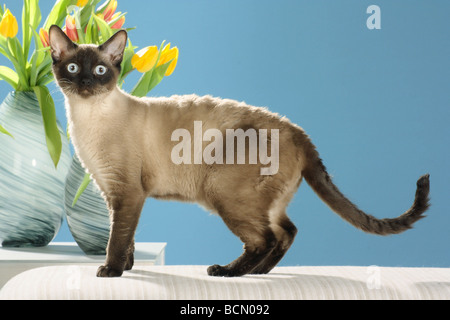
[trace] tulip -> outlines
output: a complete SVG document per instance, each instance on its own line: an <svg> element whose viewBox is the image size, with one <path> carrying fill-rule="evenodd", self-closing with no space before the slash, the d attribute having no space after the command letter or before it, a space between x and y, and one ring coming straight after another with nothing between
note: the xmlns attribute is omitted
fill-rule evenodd
<svg viewBox="0 0 450 320"><path fill-rule="evenodd" d="M16 36L18 32L18 24L16 19L12 14L9 9L7 9L3 16L3 17L0 23L0 34L5 37L8 38L12 38Z"/></svg>
<svg viewBox="0 0 450 320"><path fill-rule="evenodd" d="M90 1L88 0L78 0L76 6L81 7L87 6L85 5Z"/></svg>
<svg viewBox="0 0 450 320"><path fill-rule="evenodd" d="M157 58L158 58L158 48L155 46L150 46L145 48L144 48L137 52L132 58L131 63L133 67L139 71L139 72L144 73L150 70L155 66Z"/></svg>
<svg viewBox="0 0 450 320"><path fill-rule="evenodd" d="M125 16L122 16L121 18L114 23L111 27L113 29L121 29L125 22ZM112 16L111 21L115 20L117 17L121 15L121 12L117 12L119 13L116 13Z"/></svg>
<svg viewBox="0 0 450 320"><path fill-rule="evenodd" d="M39 32L40 38L40 39L42 43L45 48L50 46L49 40L49 36L47 31L42 28L41 28Z"/></svg>
<svg viewBox="0 0 450 320"><path fill-rule="evenodd" d="M112 20L111 19L113 16L116 10L117 6L117 0L111 0L103 13L104 19L104 20L108 22Z"/></svg>
<svg viewBox="0 0 450 320"><path fill-rule="evenodd" d="M69 15L66 18L66 29L65 31L67 35L72 41L76 42L79 40L78 33L76 27L76 23L75 18Z"/></svg>
<svg viewBox="0 0 450 320"><path fill-rule="evenodd" d="M170 43L164 47L161 53L161 56L157 66L162 65L172 60L172 61L167 70L166 71L165 76L170 76L173 72L177 64L178 57L179 53L179 51L177 47L170 48Z"/></svg>

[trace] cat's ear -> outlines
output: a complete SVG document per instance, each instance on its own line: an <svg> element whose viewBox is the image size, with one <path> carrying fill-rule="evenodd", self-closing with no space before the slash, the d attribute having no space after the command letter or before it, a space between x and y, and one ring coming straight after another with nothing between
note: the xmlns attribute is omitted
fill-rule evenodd
<svg viewBox="0 0 450 320"><path fill-rule="evenodd" d="M61 61L62 58L70 52L76 49L78 46L70 40L66 34L62 31L60 27L56 25L52 25L49 30L49 40L51 51L52 58L55 63Z"/></svg>
<svg viewBox="0 0 450 320"><path fill-rule="evenodd" d="M118 65L122 62L123 56L124 51L127 44L127 32L124 30L119 31L103 44L99 46L99 50L105 53L109 56L110 60L113 65Z"/></svg>

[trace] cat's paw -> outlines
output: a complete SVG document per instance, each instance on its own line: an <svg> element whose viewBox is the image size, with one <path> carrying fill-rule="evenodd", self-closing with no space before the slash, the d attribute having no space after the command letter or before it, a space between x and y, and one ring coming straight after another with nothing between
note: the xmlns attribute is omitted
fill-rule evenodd
<svg viewBox="0 0 450 320"><path fill-rule="evenodd" d="M245 274L227 266L221 266L216 264L209 267L208 266L207 272L209 276L224 277L238 277L243 275Z"/></svg>
<svg viewBox="0 0 450 320"><path fill-rule="evenodd" d="M228 270L226 268L216 264L209 267L208 266L207 272L209 276L213 276L222 277L227 276L227 274Z"/></svg>
<svg viewBox="0 0 450 320"><path fill-rule="evenodd" d="M122 275L123 271L124 270L118 270L114 269L107 265L105 266L100 266L97 271L97 277L119 277Z"/></svg>

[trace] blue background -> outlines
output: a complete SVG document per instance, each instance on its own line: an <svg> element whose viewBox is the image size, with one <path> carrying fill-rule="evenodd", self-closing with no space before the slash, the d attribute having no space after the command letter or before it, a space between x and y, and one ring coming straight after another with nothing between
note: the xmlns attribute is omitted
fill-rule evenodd
<svg viewBox="0 0 450 320"><path fill-rule="evenodd" d="M424 173L431 173L431 207L426 218L417 223L414 229L399 235L384 237L365 234L346 223L327 208L304 181L287 211L299 230L295 243L279 265L362 265L450 267L450 149L450 31L448 21L450 1L347 1L187 0L148 1L128 0L119 2L118 11L128 12L125 27L138 27L129 33L133 44L140 47L160 44L164 39L179 47L180 55L177 69L151 92L152 96L197 93L242 100L252 105L268 107L303 127L312 138L340 190L365 211L381 218L398 216L412 205L416 180ZM136 235L136 241L167 242L166 264L226 264L242 253L242 243L228 230L219 217L211 215L196 205L148 199ZM381 30L370 30L366 27L367 7L376 3L381 9ZM65 128L66 122L63 97L54 84L50 86L57 107L57 116ZM55 241L74 241L65 222ZM7 6L20 18L22 2L7 0ZM46 16L54 2L41 0L41 12ZM125 89L130 90L140 76L136 73L127 79ZM5 82L0 82L0 97L5 97L11 89ZM3 59L0 64L9 64Z"/></svg>

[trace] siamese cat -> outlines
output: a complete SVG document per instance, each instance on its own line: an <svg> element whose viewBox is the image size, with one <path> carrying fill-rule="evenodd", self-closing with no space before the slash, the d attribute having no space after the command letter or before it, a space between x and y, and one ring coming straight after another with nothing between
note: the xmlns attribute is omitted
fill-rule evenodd
<svg viewBox="0 0 450 320"><path fill-rule="evenodd" d="M244 242L244 254L226 266L214 265L207 269L208 275L232 277L248 274L265 274L271 271L283 257L293 242L298 230L286 215L286 208L300 184L303 178L326 204L346 221L365 232L381 235L398 234L408 229L421 218L429 206L429 175L422 176L417 182L417 189L412 207L395 219L378 219L361 211L341 193L333 183L310 139L300 127L264 108L249 106L242 102L205 96L190 95L152 98L136 98L123 91L116 85L127 40L126 30L119 31L102 45L78 45L72 42L58 26L51 26L49 33L54 76L64 95L70 134L78 157L101 191L109 209L111 228L105 264L98 269L97 277L117 277L133 267L134 236L142 208L147 197L195 202L221 217L230 230ZM229 144L229 130L242 132L244 144ZM245 150L234 162L234 153ZM270 157L275 164L268 166ZM207 161L205 155L214 158Z"/></svg>

